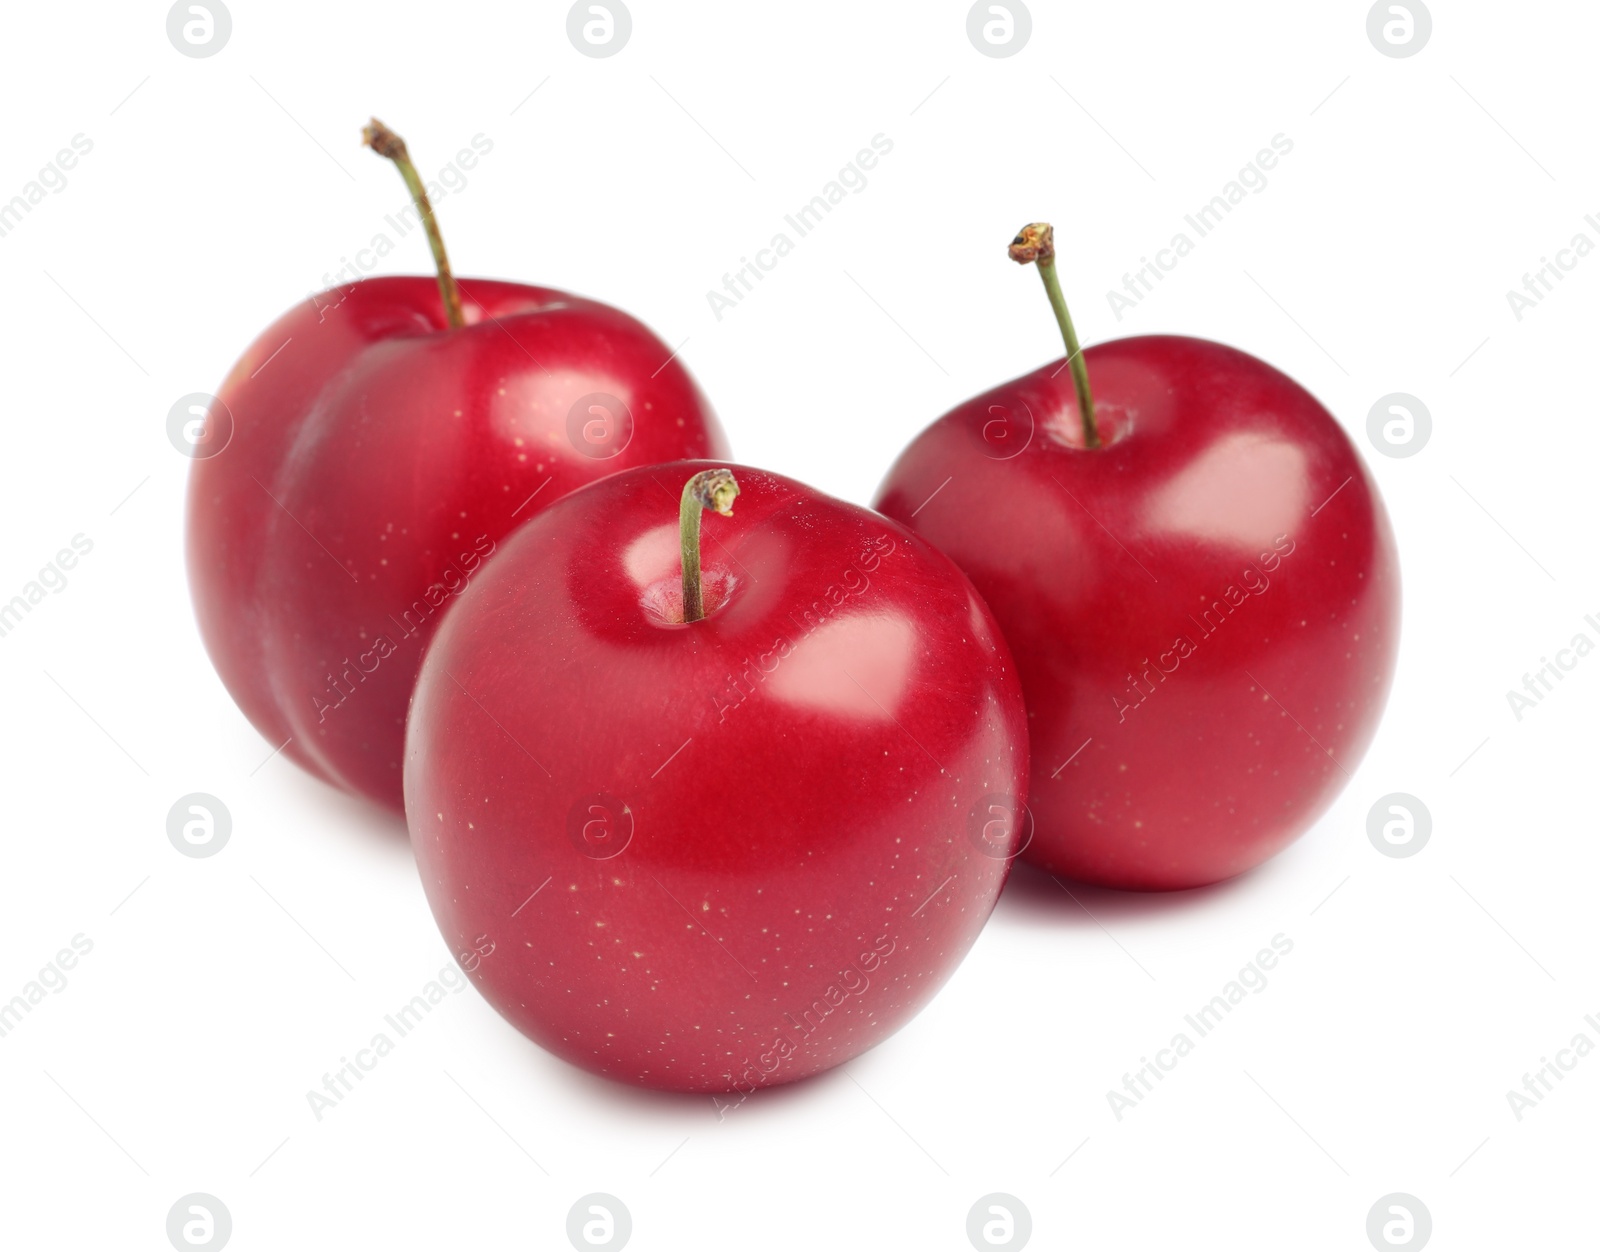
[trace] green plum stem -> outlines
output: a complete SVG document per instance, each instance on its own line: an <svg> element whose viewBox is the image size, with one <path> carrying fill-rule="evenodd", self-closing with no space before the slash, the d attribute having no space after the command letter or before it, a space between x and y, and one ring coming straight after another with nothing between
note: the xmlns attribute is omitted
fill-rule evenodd
<svg viewBox="0 0 1600 1252"><path fill-rule="evenodd" d="M709 508L723 516L731 515L733 501L740 492L731 470L719 468L698 473L689 479L682 493L680 504L680 541L681 547L683 620L686 624L702 620L705 616L702 581L700 540L702 511Z"/></svg>
<svg viewBox="0 0 1600 1252"><path fill-rule="evenodd" d="M423 182L409 157L405 141L376 118L372 118L362 133L363 142L379 155L391 160L397 167L419 212L436 266L438 287L448 323L451 329L460 329L466 324L458 285L451 270L441 233Z"/></svg>
<svg viewBox="0 0 1600 1252"><path fill-rule="evenodd" d="M1086 365L1056 271L1052 226L1047 223L1033 223L1022 228L1008 249L1011 259L1021 264L1036 264L1064 341L1077 398L1086 448L1096 449L1101 446Z"/></svg>

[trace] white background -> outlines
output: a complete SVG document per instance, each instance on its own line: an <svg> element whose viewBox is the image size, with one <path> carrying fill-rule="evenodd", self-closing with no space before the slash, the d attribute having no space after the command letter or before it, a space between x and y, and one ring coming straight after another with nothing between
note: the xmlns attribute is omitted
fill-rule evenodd
<svg viewBox="0 0 1600 1252"><path fill-rule="evenodd" d="M94 550L0 645L0 749L8 808L0 889L0 1000L15 994L80 931L94 950L0 1045L0 1241L9 1247L165 1249L167 1210L189 1191L216 1195L233 1214L232 1248L561 1248L571 1203L602 1190L630 1207L634 1249L963 1249L973 1201L1006 1191L1030 1209L1034 1247L1367 1249L1366 1214L1380 1195L1407 1191L1432 1211L1436 1249L1590 1245L1600 1057L1588 1057L1518 1122L1505 1096L1600 1013L1593 766L1600 659L1588 659L1519 723L1504 695L1600 612L1592 539L1597 416L1592 386L1600 257L1588 258L1518 322L1505 295L1600 212L1593 101L1594 5L1434 4L1432 40L1413 58L1383 57L1367 39L1365 3L1043 4L1021 53L995 60L973 50L963 4L634 5L632 41L609 60L575 52L560 4L232 2L232 39L215 57L187 59L166 40L163 4L9 5L4 22L2 202L81 132L94 151L0 243L6 417L0 461L0 599L10 599L78 532ZM396 172L357 144L370 112L399 129L429 174L481 131L494 150L437 209L458 271L567 288L625 306L677 346L723 416L739 457L864 503L900 446L950 405L1060 354L1037 279L1006 262L1004 246L1023 221L1055 221L1064 279L1084 341L1163 330L1220 338L1281 366L1325 401L1366 454L1394 517L1407 587L1399 674L1383 728L1342 798L1304 840L1242 881L1167 898L1074 890L1019 870L969 960L915 1023L841 1072L759 1096L720 1122L708 1099L643 1093L594 1079L538 1051L469 990L451 998L319 1124L304 1096L449 960L393 822L276 759L233 706L201 651L181 563L185 461L164 433L173 400L215 387L245 343L354 255L406 201ZM1116 1121L1105 1096L1280 931L1295 950L1137 1109ZM1280 132L1294 151L1137 309L1116 320L1104 296ZM717 321L705 296L880 131L894 151L748 298ZM191 791L214 792L233 812L232 842L210 860L180 857L165 836L168 808ZM1378 455L1364 434L1369 407L1388 392L1414 393L1434 415L1432 441L1409 460ZM1366 836L1368 808L1398 790L1432 811L1432 841L1408 860L1380 856ZM426 246L413 234L380 270L427 272Z"/></svg>

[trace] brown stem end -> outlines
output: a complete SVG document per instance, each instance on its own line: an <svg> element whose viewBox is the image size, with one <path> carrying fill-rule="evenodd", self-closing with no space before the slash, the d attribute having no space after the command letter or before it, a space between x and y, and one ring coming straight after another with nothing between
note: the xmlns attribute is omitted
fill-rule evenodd
<svg viewBox="0 0 1600 1252"><path fill-rule="evenodd" d="M694 496L702 508L709 509L723 516L731 516L733 502L740 492L731 470L717 469L700 473L690 480L690 486Z"/></svg>
<svg viewBox="0 0 1600 1252"><path fill-rule="evenodd" d="M1022 228L1009 246L1008 255L1015 262L1026 265L1037 262L1050 263L1054 261L1055 254L1052 225L1040 222L1026 225Z"/></svg>
<svg viewBox="0 0 1600 1252"><path fill-rule="evenodd" d="M407 160L408 154L404 140L374 116L362 130L362 142L377 154L390 160Z"/></svg>

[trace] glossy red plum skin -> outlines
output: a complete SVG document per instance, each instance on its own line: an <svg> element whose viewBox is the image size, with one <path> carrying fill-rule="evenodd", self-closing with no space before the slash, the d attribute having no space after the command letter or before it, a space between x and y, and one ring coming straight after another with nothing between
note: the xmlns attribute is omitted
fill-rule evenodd
<svg viewBox="0 0 1600 1252"><path fill-rule="evenodd" d="M690 456L727 455L723 433L702 394L670 349L635 319L604 304L545 289L485 280L462 280L467 326L448 330L436 282L431 276L366 279L310 298L278 320L242 356L217 393L231 420L231 437L219 453L194 461L188 494L187 549L190 582L200 630L219 675L253 725L288 756L321 778L397 810L401 807L404 722L422 652L444 612L509 532L574 488L620 469ZM583 399L597 395L621 400L632 420L590 415Z"/></svg>
<svg viewBox="0 0 1600 1252"><path fill-rule="evenodd" d="M490 1002L523 1033L571 1063L628 1084L702 1092L742 1092L799 1079L846 1061L896 1031L936 992L972 944L1000 893L1020 830L985 831L993 802L1026 793L1027 745L1020 691L1003 638L968 581L944 555L893 522L774 474L734 467L741 492L730 516L704 515L705 620L682 624L677 498L699 462L628 471L563 498L508 541L447 617L423 665L407 739L406 800L422 881L444 937Z"/></svg>
<svg viewBox="0 0 1600 1252"><path fill-rule="evenodd" d="M948 553L976 584L1012 646L1027 699L1034 768L1030 805L1036 833L1022 857L1053 873L1118 889L1163 890L1201 886L1240 874L1277 853L1310 826L1346 784L1374 735L1394 672L1400 618L1400 578L1394 538L1377 488L1340 425L1306 389L1261 360L1217 342L1151 335L1103 343L1084 352L1105 447L1086 451L1070 374L1060 361L965 402L930 426L903 453L880 488L876 506Z"/></svg>

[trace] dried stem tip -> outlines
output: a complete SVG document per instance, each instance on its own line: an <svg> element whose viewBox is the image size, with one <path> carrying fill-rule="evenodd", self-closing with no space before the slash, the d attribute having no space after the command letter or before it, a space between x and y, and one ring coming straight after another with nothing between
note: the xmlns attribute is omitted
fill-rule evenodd
<svg viewBox="0 0 1600 1252"><path fill-rule="evenodd" d="M364 144L372 148L378 155L393 160L402 160L408 157L404 140L374 116L362 130L362 139Z"/></svg>
<svg viewBox="0 0 1600 1252"><path fill-rule="evenodd" d="M688 484L694 497L703 508L712 510L723 516L731 516L733 502L740 492L731 470L721 468L696 474Z"/></svg>
<svg viewBox="0 0 1600 1252"><path fill-rule="evenodd" d="M1052 226L1047 223L1031 223L1022 228L1009 246L1008 252L1010 259L1020 264L1029 264L1037 261L1047 263L1053 262L1055 255Z"/></svg>

